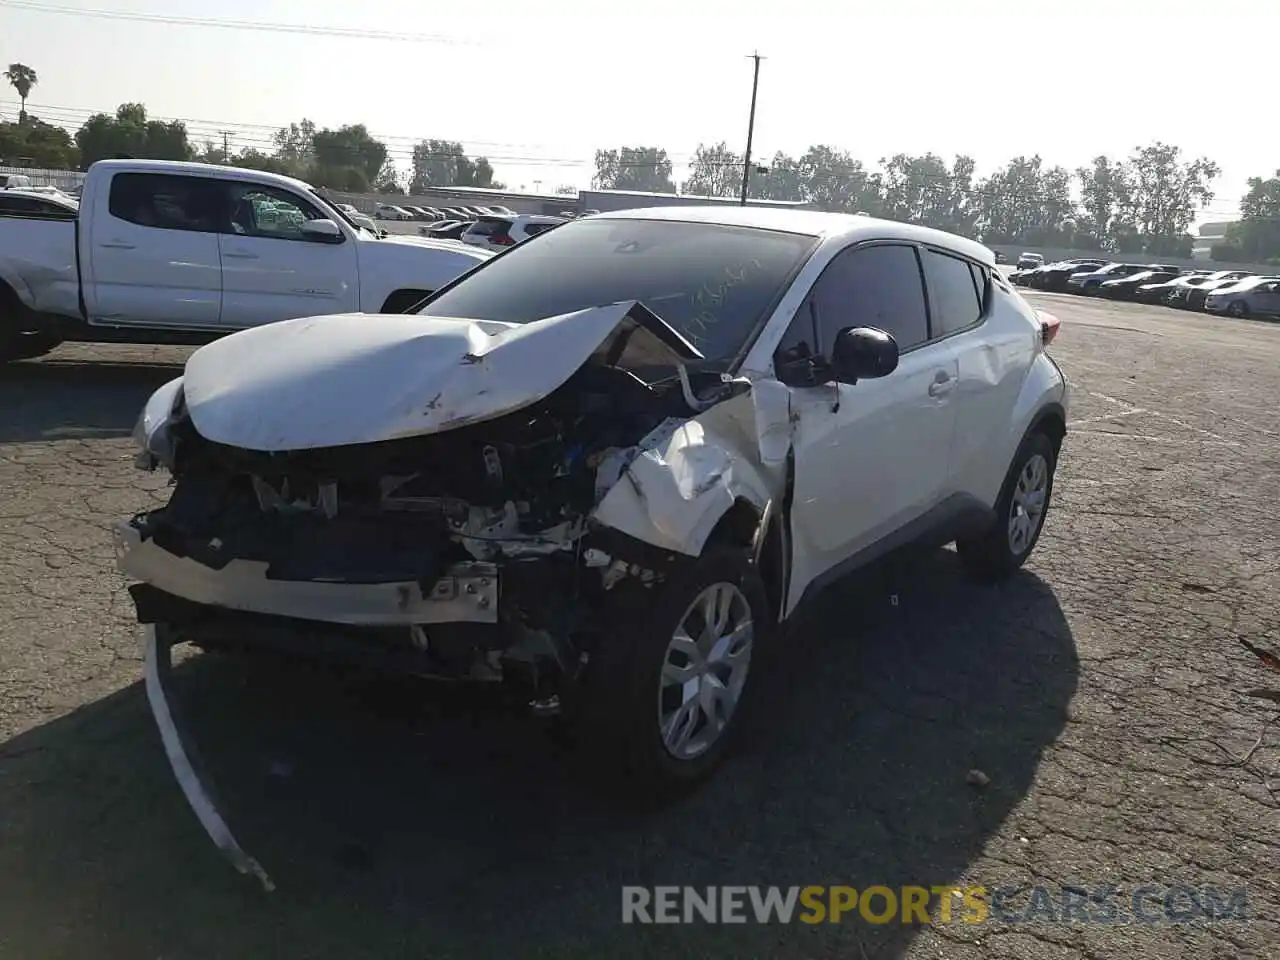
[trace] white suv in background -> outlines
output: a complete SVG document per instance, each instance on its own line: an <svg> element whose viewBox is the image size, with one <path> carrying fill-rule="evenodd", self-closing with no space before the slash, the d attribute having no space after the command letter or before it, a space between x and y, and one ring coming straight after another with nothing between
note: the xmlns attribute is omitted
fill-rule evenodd
<svg viewBox="0 0 1280 960"><path fill-rule="evenodd" d="M407 211L397 206L386 204L379 204L375 209L375 219L388 220L410 220L414 217Z"/></svg>
<svg viewBox="0 0 1280 960"><path fill-rule="evenodd" d="M516 244L530 237L566 222L566 218L553 216L533 215L501 216L480 216L460 237L463 242L493 250L499 250Z"/></svg>

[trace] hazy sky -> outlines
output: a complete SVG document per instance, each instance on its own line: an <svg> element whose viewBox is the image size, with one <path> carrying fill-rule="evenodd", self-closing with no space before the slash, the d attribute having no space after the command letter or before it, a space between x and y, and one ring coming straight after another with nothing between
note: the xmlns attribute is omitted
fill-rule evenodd
<svg viewBox="0 0 1280 960"><path fill-rule="evenodd" d="M47 120L77 124L89 113L141 100L156 117L186 119L196 142L230 129L234 146L267 146L272 128L306 116L324 127L364 121L405 168L413 141L428 137L457 140L488 156L509 186L588 185L594 149L625 144L663 145L679 166L699 143L725 139L740 150L745 137L753 49L764 54L757 111L756 156L826 143L846 149L869 165L891 152L971 154L982 174L1021 153L1075 168L1100 152L1119 157L1156 138L1179 144L1188 155L1208 154L1224 169L1207 218L1234 213L1245 179L1280 168L1274 56L1266 51L1280 27L1280 0L1074 0L1069 4L1018 0L774 0L647 0L623 5L565 0L461 2L373 0L351 5L322 0L60 0L0 0L0 62L26 62L41 76L29 109ZM252 30L71 15L73 9L276 24L297 29ZM0 93L0 115L16 114L16 100L8 89ZM361 35L395 33L399 41Z"/></svg>

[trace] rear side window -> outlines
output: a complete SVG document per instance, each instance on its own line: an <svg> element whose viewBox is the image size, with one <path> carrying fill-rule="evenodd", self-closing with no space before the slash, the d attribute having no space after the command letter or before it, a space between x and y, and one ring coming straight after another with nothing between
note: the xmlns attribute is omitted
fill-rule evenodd
<svg viewBox="0 0 1280 960"><path fill-rule="evenodd" d="M0 216L11 216L34 219L51 220L76 220L75 212L52 202L33 197L0 194Z"/></svg>
<svg viewBox="0 0 1280 960"><path fill-rule="evenodd" d="M115 218L143 226L160 229L215 233L219 231L223 203L221 185L218 181L196 177L135 173L121 173L112 178L108 203L109 213Z"/></svg>
<svg viewBox="0 0 1280 960"><path fill-rule="evenodd" d="M525 225L525 230L528 235L532 236L545 231L550 228L554 224L546 223L532 222Z"/></svg>
<svg viewBox="0 0 1280 960"><path fill-rule="evenodd" d="M482 217L474 222L468 231L471 235L480 236L490 236L506 234L512 225L510 221L502 218Z"/></svg>
<svg viewBox="0 0 1280 960"><path fill-rule="evenodd" d="M933 336L944 336L967 328L979 322L982 311L982 303L975 280L974 269L968 261L932 250L925 250L924 255L926 274L936 312L933 321Z"/></svg>

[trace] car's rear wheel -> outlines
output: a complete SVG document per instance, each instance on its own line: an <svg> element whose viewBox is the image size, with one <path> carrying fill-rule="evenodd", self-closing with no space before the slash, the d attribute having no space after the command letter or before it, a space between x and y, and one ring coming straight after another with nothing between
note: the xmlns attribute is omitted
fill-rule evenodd
<svg viewBox="0 0 1280 960"><path fill-rule="evenodd" d="M1237 318L1245 318L1248 314L1248 307L1242 300L1231 301L1227 309L1227 313L1231 316Z"/></svg>
<svg viewBox="0 0 1280 960"><path fill-rule="evenodd" d="M760 662L775 631L766 589L748 549L713 546L687 572L649 591L639 586L610 605L606 624L591 655L573 713L592 777L616 794L637 801L664 800L705 777L725 758L753 706Z"/></svg>
<svg viewBox="0 0 1280 960"><path fill-rule="evenodd" d="M1045 432L1035 432L1025 438L1014 457L996 505L996 516L990 528L979 536L957 540L957 552L966 571L977 579L991 582L1006 577L1020 569L1037 544L1050 505L1057 455L1055 444Z"/></svg>

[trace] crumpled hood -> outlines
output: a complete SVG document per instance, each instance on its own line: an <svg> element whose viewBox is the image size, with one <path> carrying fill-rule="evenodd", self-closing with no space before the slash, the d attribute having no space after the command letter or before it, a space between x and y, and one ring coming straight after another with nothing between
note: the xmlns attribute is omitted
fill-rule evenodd
<svg viewBox="0 0 1280 960"><path fill-rule="evenodd" d="M285 451L369 443L439 432L501 416L548 396L597 353L616 365L682 362L701 356L676 333L639 303L623 302L521 324L397 314L343 314L276 322L233 334L200 348L187 361L184 377L185 405L199 434L214 442L257 451Z"/></svg>

